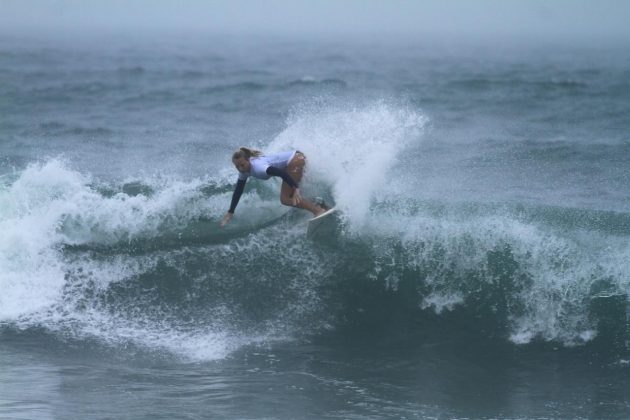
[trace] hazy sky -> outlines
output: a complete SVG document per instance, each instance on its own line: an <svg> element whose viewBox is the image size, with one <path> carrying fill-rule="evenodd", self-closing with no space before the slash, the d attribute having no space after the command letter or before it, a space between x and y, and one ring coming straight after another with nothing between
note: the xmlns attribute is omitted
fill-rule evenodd
<svg viewBox="0 0 630 420"><path fill-rule="evenodd" d="M148 30L207 31L211 33L246 34L365 35L395 35L418 36L429 34L499 36L583 38L602 37L630 40L630 0L0 0L0 28L5 31L71 30L95 31Z"/></svg>

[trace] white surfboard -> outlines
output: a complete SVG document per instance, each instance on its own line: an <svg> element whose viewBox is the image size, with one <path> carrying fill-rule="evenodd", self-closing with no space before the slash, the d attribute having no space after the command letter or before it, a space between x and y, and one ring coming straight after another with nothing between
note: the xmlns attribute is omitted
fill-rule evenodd
<svg viewBox="0 0 630 420"><path fill-rule="evenodd" d="M331 235L335 232L337 225L337 219L336 215L337 209L333 207L317 217L313 218L308 221L307 234L307 238L312 239Z"/></svg>

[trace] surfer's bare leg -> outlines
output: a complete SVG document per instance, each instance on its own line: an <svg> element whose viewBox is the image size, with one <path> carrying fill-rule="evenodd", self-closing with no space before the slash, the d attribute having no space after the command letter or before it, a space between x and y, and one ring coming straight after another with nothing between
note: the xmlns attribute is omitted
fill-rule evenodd
<svg viewBox="0 0 630 420"><path fill-rule="evenodd" d="M294 190L287 183L283 182L281 191L281 195L280 200L283 205L295 207L304 209L310 211L315 217L325 212L323 208L312 202L304 198L301 199L300 202L294 205L293 202L293 194Z"/></svg>
<svg viewBox="0 0 630 420"><path fill-rule="evenodd" d="M302 197L298 204L294 204L293 196L294 194L294 189L285 182L282 183L280 200L283 205L291 206L301 208L310 211L315 217L325 212L325 209L310 201ZM287 172L298 185L302 178L306 161L306 160L303 154L298 152L291 161L287 167Z"/></svg>

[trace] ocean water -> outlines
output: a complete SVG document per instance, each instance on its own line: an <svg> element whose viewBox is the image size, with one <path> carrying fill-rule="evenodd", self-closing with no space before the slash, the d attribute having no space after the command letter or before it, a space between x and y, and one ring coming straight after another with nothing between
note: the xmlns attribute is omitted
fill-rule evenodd
<svg viewBox="0 0 630 420"><path fill-rule="evenodd" d="M348 41L206 36L194 37L1 37L0 49L0 418L28 419L143 418L272 418L630 418L630 361L628 303L630 287L630 52L620 46L557 44ZM336 234L312 242L305 237L308 214L279 204L279 182L250 180L232 223L222 230L218 225L229 204L236 177L229 156L241 144L272 152L296 147L309 158L302 194L323 197L342 211Z"/></svg>

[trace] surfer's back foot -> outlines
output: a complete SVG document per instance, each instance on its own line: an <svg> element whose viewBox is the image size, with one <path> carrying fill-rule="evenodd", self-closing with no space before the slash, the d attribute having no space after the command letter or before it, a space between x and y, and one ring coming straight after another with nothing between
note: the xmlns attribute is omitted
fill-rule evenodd
<svg viewBox="0 0 630 420"><path fill-rule="evenodd" d="M318 214L318 215L323 213L324 212L329 210L330 208L321 197L316 197L314 200L317 206L324 210L323 211L323 212Z"/></svg>
<svg viewBox="0 0 630 420"><path fill-rule="evenodd" d="M320 206L317 206L317 209L314 215L314 217L320 216L321 215L325 213L328 209Z"/></svg>

